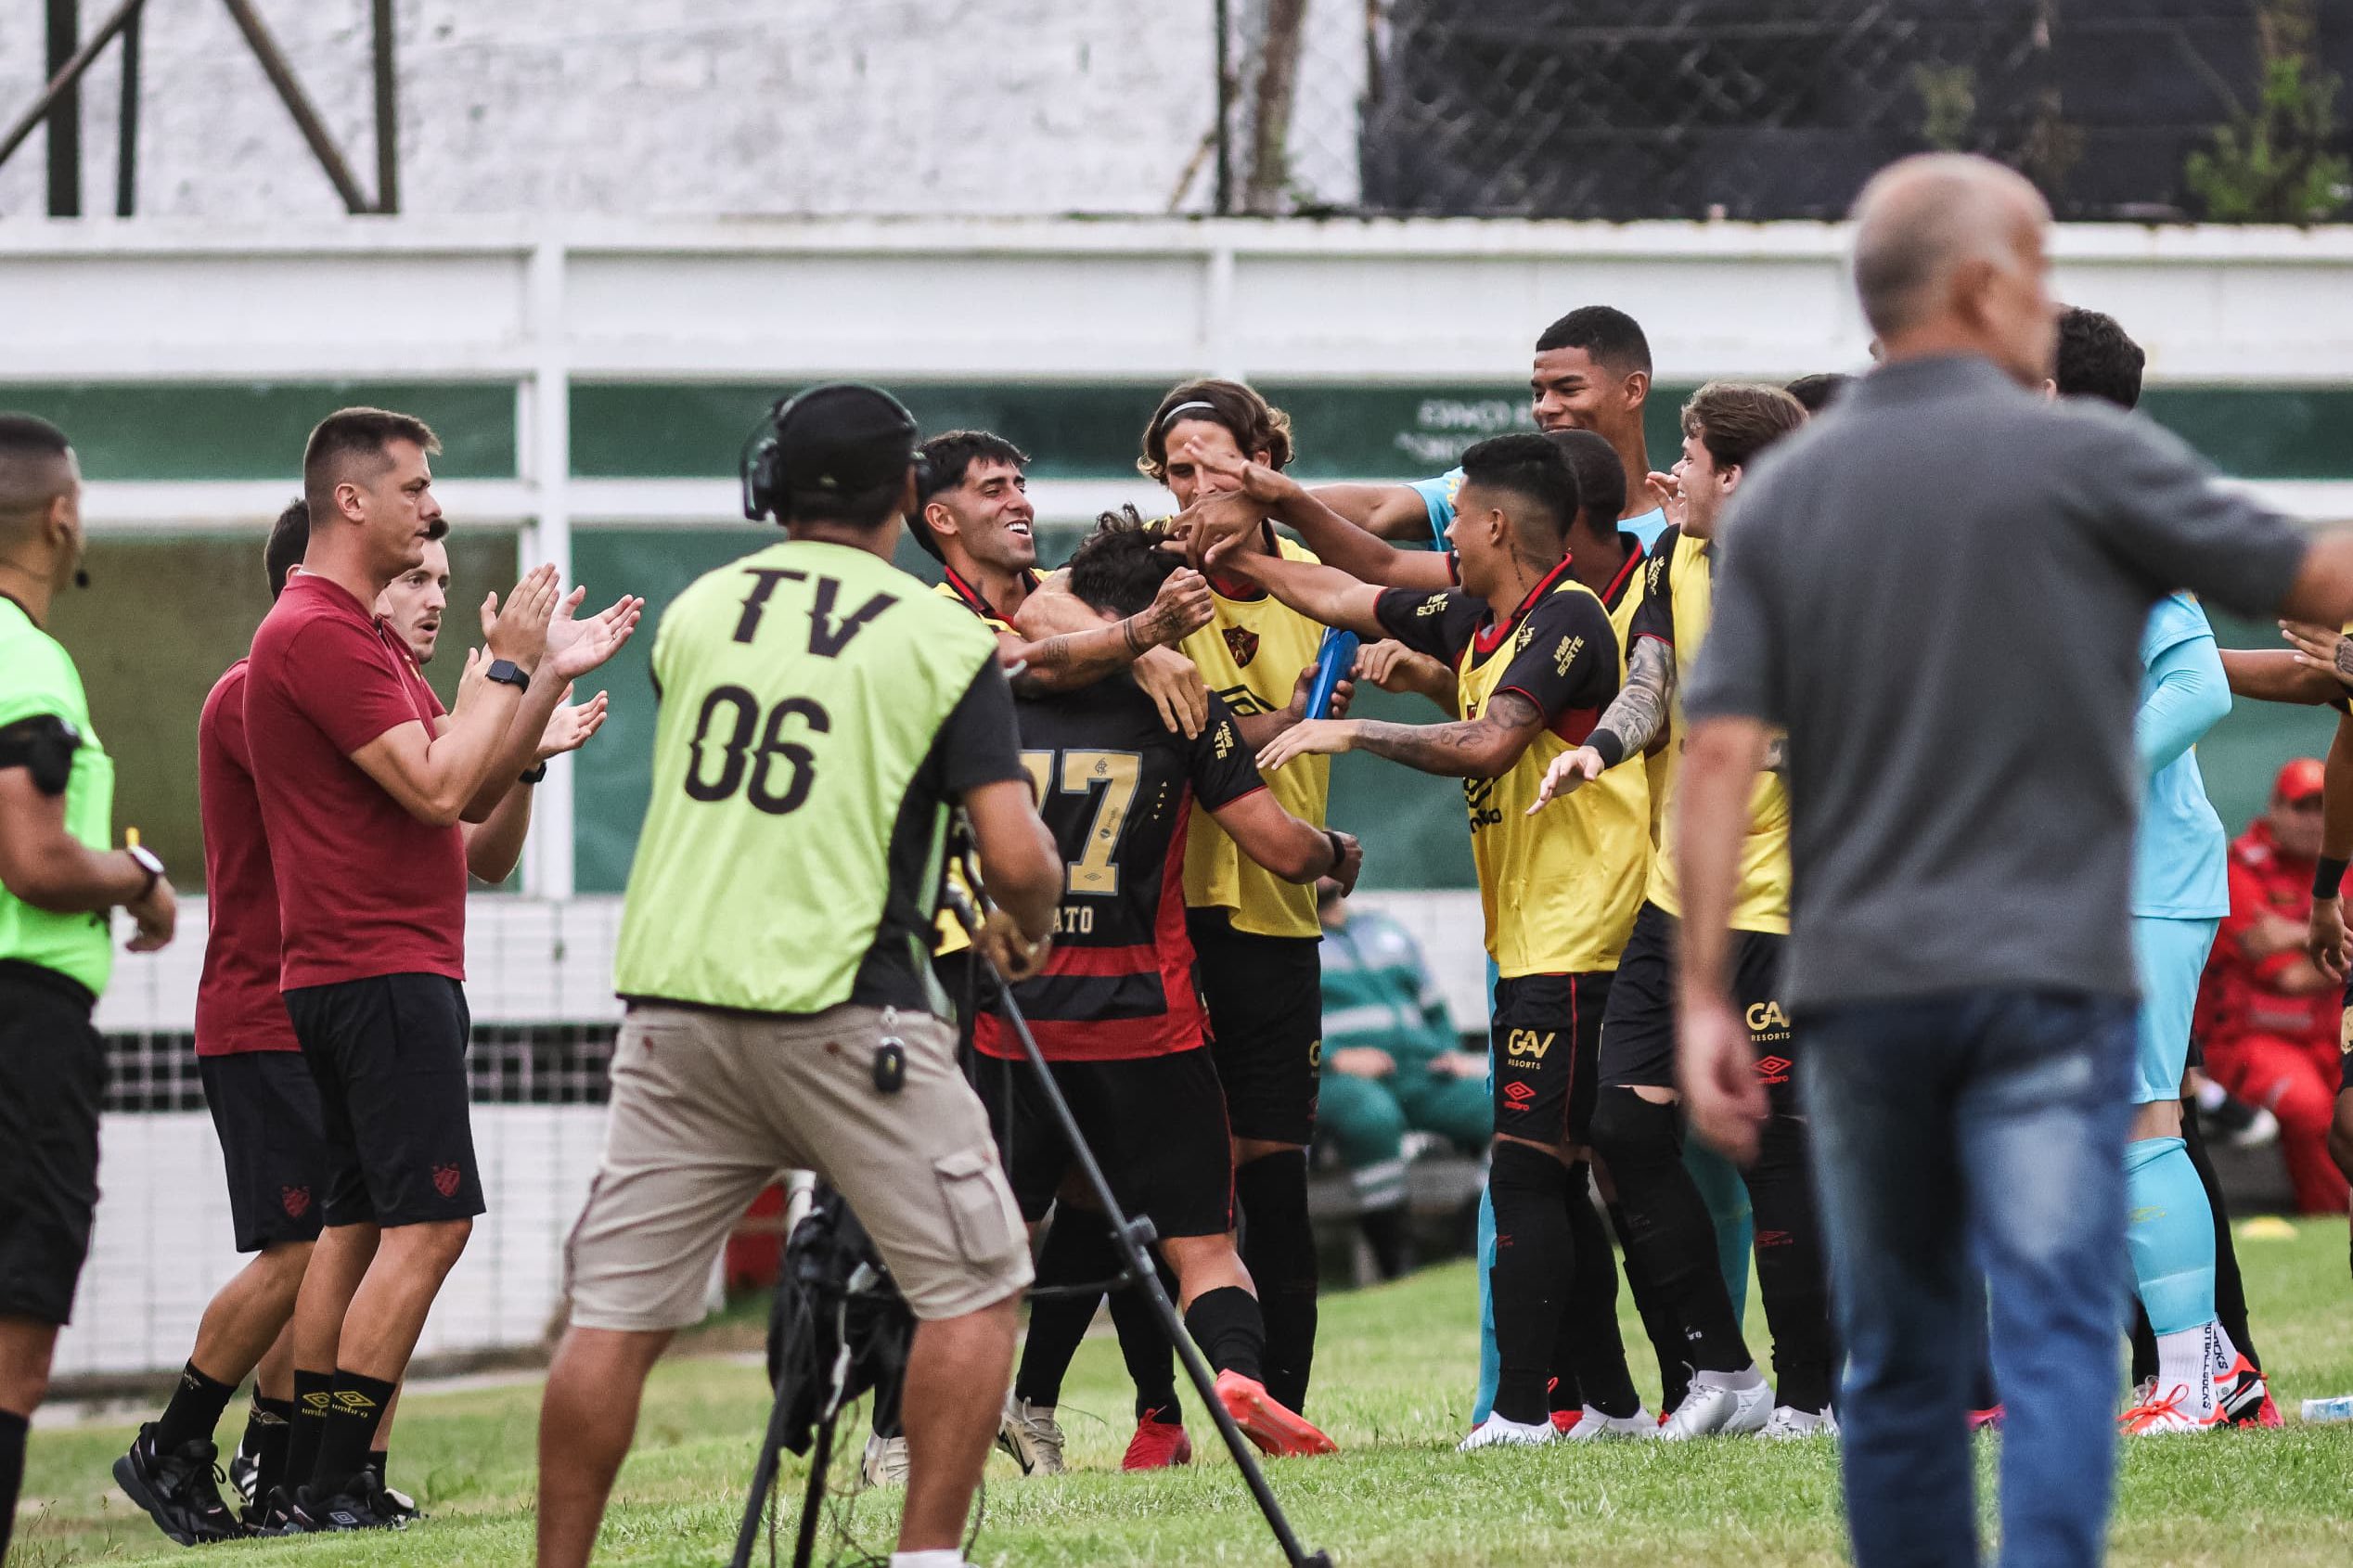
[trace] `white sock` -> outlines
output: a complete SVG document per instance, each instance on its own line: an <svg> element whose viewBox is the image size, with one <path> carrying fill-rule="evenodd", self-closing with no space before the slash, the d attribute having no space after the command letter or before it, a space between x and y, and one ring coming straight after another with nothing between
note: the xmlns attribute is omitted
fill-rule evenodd
<svg viewBox="0 0 2353 1568"><path fill-rule="evenodd" d="M2215 1408L2214 1375L2210 1358L2210 1339L2213 1324L2157 1336L2158 1364L2155 1395L2160 1400L2170 1397L2178 1387L2186 1391L2182 1405L2183 1413L2200 1420L2211 1417Z"/></svg>
<svg viewBox="0 0 2353 1568"><path fill-rule="evenodd" d="M2218 1321L2209 1327L2209 1367L2212 1377L2218 1378L2226 1376L2236 1364L2241 1354Z"/></svg>
<svg viewBox="0 0 2353 1568"><path fill-rule="evenodd" d="M1691 1381L1693 1384L1739 1390L1749 1390L1760 1385L1764 1381L1760 1368L1753 1362L1746 1369L1734 1372L1714 1371L1695 1371Z"/></svg>
<svg viewBox="0 0 2353 1568"><path fill-rule="evenodd" d="M894 1551L889 1561L891 1568L967 1568L960 1550L956 1549L933 1549L920 1551Z"/></svg>

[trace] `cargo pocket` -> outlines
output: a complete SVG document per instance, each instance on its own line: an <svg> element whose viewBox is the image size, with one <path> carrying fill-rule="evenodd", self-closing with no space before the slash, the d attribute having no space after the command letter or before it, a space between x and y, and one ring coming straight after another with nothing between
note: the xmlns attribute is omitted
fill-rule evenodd
<svg viewBox="0 0 2353 1568"><path fill-rule="evenodd" d="M963 1150L935 1160L933 1167L959 1253L968 1265L984 1267L996 1266L1022 1245L1022 1227L992 1150Z"/></svg>

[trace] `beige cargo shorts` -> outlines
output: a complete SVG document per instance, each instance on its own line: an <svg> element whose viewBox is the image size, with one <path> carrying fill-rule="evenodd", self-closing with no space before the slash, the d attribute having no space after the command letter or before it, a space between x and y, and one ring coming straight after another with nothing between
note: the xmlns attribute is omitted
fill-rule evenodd
<svg viewBox="0 0 2353 1568"><path fill-rule="evenodd" d="M739 1014L642 1003L628 1011L612 1058L610 1116L599 1172L567 1245L566 1272L575 1326L623 1330L670 1330L700 1320L714 1256L753 1197L784 1169L810 1168L842 1194L869 1234L918 1319L956 1317L1007 1298L1033 1279L1024 1229L995 1149L983 1107L955 1063L953 1030L931 1015L844 1005L802 1018ZM905 1044L905 1086L888 1094L875 1085L875 1051L885 1036Z"/></svg>

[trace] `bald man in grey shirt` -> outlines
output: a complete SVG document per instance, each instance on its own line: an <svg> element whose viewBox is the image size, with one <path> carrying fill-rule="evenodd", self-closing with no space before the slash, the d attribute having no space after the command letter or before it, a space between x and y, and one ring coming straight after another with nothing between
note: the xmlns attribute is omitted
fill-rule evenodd
<svg viewBox="0 0 2353 1568"><path fill-rule="evenodd" d="M1750 788L1773 736L1785 731L1794 880L1786 977L1847 1367L1841 1408L1850 1528L1859 1568L1968 1568L1977 1558L1967 1415L1977 1262L1992 1289L1995 1374L2007 1398L2001 1503L2003 1562L2087 1568L2099 1561L2111 1486L2116 1374L2128 1279L2123 1170L2137 994L2128 918L2139 779L2132 742L2141 629L2158 598L2185 586L2242 612L2334 621L2353 609L2353 538L2308 539L2285 521L2224 491L2179 441L2115 409L2042 401L2054 340L2040 197L2016 174L1976 159L1937 154L1883 170L1858 202L1857 286L1887 362L1756 467L1721 526L1712 636L1689 681L1678 839L1684 900L1679 1065L1693 1128L1739 1155L1753 1148L1765 1100L1726 980L1727 930Z"/></svg>

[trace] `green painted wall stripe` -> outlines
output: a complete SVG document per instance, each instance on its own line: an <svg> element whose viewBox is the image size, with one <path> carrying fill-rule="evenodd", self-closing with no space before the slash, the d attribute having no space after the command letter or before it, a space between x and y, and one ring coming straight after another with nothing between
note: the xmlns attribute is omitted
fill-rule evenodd
<svg viewBox="0 0 2353 1568"><path fill-rule="evenodd" d="M518 475L516 388L511 382L453 383L339 381L236 383L0 383L0 408L36 414L60 426L73 442L86 477L99 481L285 481L292 493L308 434L319 419L340 407L369 405L414 414L434 428L444 446L434 469L443 478L510 479Z"/></svg>
<svg viewBox="0 0 2353 1568"><path fill-rule="evenodd" d="M1307 479L1425 477L1450 468L1462 448L1484 436L1531 428L1524 392L1508 385L1379 386L1274 382L1258 384L1292 419L1300 453L1293 471ZM573 387L572 442L575 474L585 477L705 478L732 476L744 438L767 403L791 385L729 383L582 383ZM926 431L972 426L996 431L1035 454L1034 476L1044 479L1117 478L1132 474L1142 431L1165 382L1066 385L893 382ZM2152 389L2143 406L2227 472L2248 479L2353 479L2353 389L2204 387ZM1661 469L1671 465L1679 441L1678 409L1693 387L1668 383L1654 389L1646 419L1652 459Z"/></svg>

